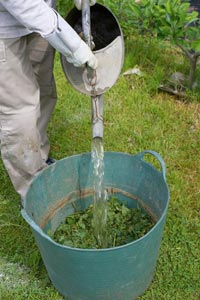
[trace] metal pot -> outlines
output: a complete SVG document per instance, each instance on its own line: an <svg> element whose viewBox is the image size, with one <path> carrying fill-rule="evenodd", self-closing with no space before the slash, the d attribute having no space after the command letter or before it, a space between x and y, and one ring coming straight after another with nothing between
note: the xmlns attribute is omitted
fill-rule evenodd
<svg viewBox="0 0 200 300"><path fill-rule="evenodd" d="M95 95L100 95L104 93L114 85L121 71L124 58L124 46L123 35L119 24L112 12L104 6L99 4L96 4L90 8L91 27L91 34L94 46L93 52L98 60L98 67L96 72ZM64 74L73 87L82 93L89 95L93 95L94 91L88 78L88 71L86 67L78 68L67 62L64 56L61 54L61 62ZM74 8L69 13L65 19L80 36L83 36L82 16L82 12Z"/></svg>

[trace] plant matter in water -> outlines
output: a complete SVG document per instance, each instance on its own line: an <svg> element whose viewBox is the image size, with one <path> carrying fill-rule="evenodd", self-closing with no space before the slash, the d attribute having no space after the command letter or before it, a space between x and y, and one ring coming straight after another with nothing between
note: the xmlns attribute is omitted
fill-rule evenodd
<svg viewBox="0 0 200 300"><path fill-rule="evenodd" d="M107 240L108 244L107 248L115 247L126 244L138 239L144 235L154 226L155 222L152 218L147 212L140 208L129 208L116 197L112 197L112 198L108 200L107 223ZM58 243L68 246L77 248L88 249L98 249L99 247L94 235L93 218L93 206L92 204L85 210L80 212L76 212L66 217L65 221L59 225L57 229L54 233L48 232L51 238L52 238Z"/></svg>

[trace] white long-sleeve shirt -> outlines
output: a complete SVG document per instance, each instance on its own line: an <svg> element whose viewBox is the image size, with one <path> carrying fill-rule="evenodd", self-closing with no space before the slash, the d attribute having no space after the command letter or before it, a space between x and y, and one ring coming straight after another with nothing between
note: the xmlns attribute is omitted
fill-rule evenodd
<svg viewBox="0 0 200 300"><path fill-rule="evenodd" d="M43 35L47 35L53 31L55 27L56 19L55 13L51 8L55 8L55 4L56 0L0 0L0 38L13 38L22 36L26 35L32 32L37 32Z"/></svg>

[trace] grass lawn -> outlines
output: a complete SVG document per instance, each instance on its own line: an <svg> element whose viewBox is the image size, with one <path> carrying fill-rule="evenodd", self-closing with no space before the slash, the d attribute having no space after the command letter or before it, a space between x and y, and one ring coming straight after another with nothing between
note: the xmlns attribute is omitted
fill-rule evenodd
<svg viewBox="0 0 200 300"><path fill-rule="evenodd" d="M176 52L166 44L147 40L137 39L126 43L126 57L123 72L131 67L138 66L142 72L142 76L133 75L127 76L121 75L114 87L105 96L104 117L105 121L104 136L104 151L117 151L135 154L146 149L156 150L163 158L167 167L167 179L170 190L170 204L156 271L154 279L148 290L138 299L143 300L200 300L200 292L200 183L200 90L189 94L183 99L178 99L168 94L158 92L157 86L175 71L182 71L187 72L188 66L180 53ZM22 218L20 214L20 200L14 191L1 161L0 162L0 295L0 300L48 300L59 300L63 299L50 283L29 227ZM90 98L76 92L67 82L61 69L58 56L55 62L55 74L58 91L58 103L49 127L49 135L51 142L51 156L58 159L75 154L91 151L91 119ZM199 70L196 77L200 80Z"/></svg>

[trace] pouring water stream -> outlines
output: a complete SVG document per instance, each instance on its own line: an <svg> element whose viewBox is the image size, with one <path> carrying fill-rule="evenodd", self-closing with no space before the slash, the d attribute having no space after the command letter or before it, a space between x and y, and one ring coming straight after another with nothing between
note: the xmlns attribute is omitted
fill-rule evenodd
<svg viewBox="0 0 200 300"><path fill-rule="evenodd" d="M103 101L104 103L103 94L98 96L91 96L92 118L92 136L91 155L93 170L93 219L94 235L97 241L98 248L107 248L107 230L106 226L107 222L107 193L104 184L104 159L103 136Z"/></svg>
<svg viewBox="0 0 200 300"><path fill-rule="evenodd" d="M107 232L106 228L107 218L107 193L104 186L104 160L103 137L103 95L97 95L96 92L96 87L95 87L97 79L96 72L87 66L88 81L92 88L91 106L92 110L92 136L91 155L93 167L93 217L94 235L96 239L99 248L107 248ZM82 0L82 22L84 38L89 47L92 48L91 26L90 11L90 6L88 0Z"/></svg>
<svg viewBox="0 0 200 300"><path fill-rule="evenodd" d="M104 186L104 154L103 143L101 138L93 138L92 143L92 147L91 151L93 167L93 208L94 206L93 213L93 217L94 235L97 241L98 247L103 248L107 248L107 230L106 226L107 220L107 193Z"/></svg>

